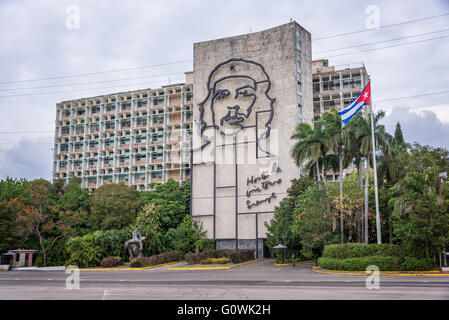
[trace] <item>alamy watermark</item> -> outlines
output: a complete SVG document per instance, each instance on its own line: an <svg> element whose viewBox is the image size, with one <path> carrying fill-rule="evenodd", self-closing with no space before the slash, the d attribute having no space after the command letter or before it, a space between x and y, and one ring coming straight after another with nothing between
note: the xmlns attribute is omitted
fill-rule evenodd
<svg viewBox="0 0 449 320"><path fill-rule="evenodd" d="M374 5L369 5L368 7L367 5L365 12L367 16L365 23L367 29L379 29L380 27L380 9L378 6Z"/></svg>
<svg viewBox="0 0 449 320"><path fill-rule="evenodd" d="M66 289L70 290L75 289L80 289L80 272L78 266L72 265L71 265L66 268L65 273L69 275L66 280Z"/></svg>
<svg viewBox="0 0 449 320"><path fill-rule="evenodd" d="M80 10L78 6L73 4L66 7L65 12L68 16L66 17L65 24L66 28L70 30L76 29L76 30L80 29Z"/></svg>
<svg viewBox="0 0 449 320"><path fill-rule="evenodd" d="M365 282L366 286L367 289L371 290L376 289L380 289L380 276L379 269L376 265L371 265L366 268L366 273L368 276Z"/></svg>

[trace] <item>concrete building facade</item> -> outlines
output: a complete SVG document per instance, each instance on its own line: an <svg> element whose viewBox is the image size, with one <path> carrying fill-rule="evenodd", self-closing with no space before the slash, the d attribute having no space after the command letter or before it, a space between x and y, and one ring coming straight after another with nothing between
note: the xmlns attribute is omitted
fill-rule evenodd
<svg viewBox="0 0 449 320"><path fill-rule="evenodd" d="M328 66L328 59L317 60L312 62L313 82L313 104L314 120L319 119L323 113L327 112L333 107L339 110L343 107L349 105L360 93L362 89L366 86L369 81L369 77L366 68L362 63L358 64L348 65L344 68L339 69L334 66Z"/></svg>
<svg viewBox="0 0 449 320"><path fill-rule="evenodd" d="M265 225L273 216L274 208L285 195L291 179L299 176L299 171L289 153L294 143L290 138L299 122L304 121L309 123L313 122L312 94L311 34L295 22L255 33L194 44L194 113L191 203L192 216L203 224L209 238L215 239L217 248L250 248L256 250L256 256L264 256Z"/></svg>
<svg viewBox="0 0 449 320"><path fill-rule="evenodd" d="M80 177L84 188L94 189L104 184L122 182L139 190L149 190L152 183L164 183L170 178L183 182L190 180L190 159L192 115L192 74L186 73L186 84L172 85L156 89L148 89L66 101L57 104L53 172L53 179L62 179L66 182L72 177Z"/></svg>

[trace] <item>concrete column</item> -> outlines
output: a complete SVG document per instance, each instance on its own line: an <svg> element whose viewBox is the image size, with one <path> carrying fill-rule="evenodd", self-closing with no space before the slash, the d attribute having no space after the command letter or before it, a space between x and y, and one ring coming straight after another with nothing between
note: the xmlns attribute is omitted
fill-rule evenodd
<svg viewBox="0 0 449 320"><path fill-rule="evenodd" d="M324 112L324 105L323 98L322 94L319 95L320 101L320 114L323 114Z"/></svg>
<svg viewBox="0 0 449 320"><path fill-rule="evenodd" d="M344 108L345 107L344 103L343 94L340 90L339 95L340 93L340 103L342 107L340 108Z"/></svg>
<svg viewBox="0 0 449 320"><path fill-rule="evenodd" d="M343 85L342 72L339 72L339 76L340 86L340 92L343 88Z"/></svg>

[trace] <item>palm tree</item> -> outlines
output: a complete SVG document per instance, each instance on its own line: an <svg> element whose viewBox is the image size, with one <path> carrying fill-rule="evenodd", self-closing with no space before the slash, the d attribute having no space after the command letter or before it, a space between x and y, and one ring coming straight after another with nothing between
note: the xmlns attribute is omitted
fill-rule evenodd
<svg viewBox="0 0 449 320"><path fill-rule="evenodd" d="M355 117L351 120L356 139L359 140L361 153L365 156L365 168L366 172L365 181L365 243L368 243L368 197L369 175L370 158L372 151L372 140L370 115L363 117L362 115ZM374 125L374 137L376 146L380 146L384 150L389 151L388 133L385 130L384 125L377 124L385 115L385 111L379 111L374 117L373 121Z"/></svg>
<svg viewBox="0 0 449 320"><path fill-rule="evenodd" d="M309 162L308 167L310 167L310 161L314 164L316 170L316 174L318 183L320 182L320 169L319 162L320 158L324 157L326 153L325 143L324 136L321 125L318 123L315 124L313 128L308 124L302 123L297 126L295 133L290 138L297 140L291 152L292 157L295 159L297 165L299 166L307 161Z"/></svg>
<svg viewBox="0 0 449 320"><path fill-rule="evenodd" d="M321 118L320 121L322 121L324 125L324 131L329 149L334 153L338 154L339 164L339 171L340 193L340 207L342 209L343 195L343 149L345 137L345 132L343 129L341 118L336 109L332 107L329 112L325 113ZM344 240L343 227L343 214L340 208L340 220L341 243L343 244Z"/></svg>
<svg viewBox="0 0 449 320"><path fill-rule="evenodd" d="M344 158L345 167L349 166L352 162L356 165L357 171L357 182L360 189L363 190L363 180L362 159L363 155L361 149L361 141L356 136L356 131L359 121L363 120L363 116L358 112L347 125L345 128ZM361 210L360 219L357 224L359 225L358 230L358 235L359 239L363 239L364 219L363 221L364 210L362 205Z"/></svg>

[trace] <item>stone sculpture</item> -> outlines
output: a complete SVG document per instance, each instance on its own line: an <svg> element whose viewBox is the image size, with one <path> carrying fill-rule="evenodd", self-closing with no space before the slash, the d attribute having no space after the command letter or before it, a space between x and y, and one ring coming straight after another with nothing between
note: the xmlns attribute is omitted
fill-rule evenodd
<svg viewBox="0 0 449 320"><path fill-rule="evenodd" d="M125 242L124 247L126 251L127 249L129 254L129 258L130 262L133 258L140 258L142 257L143 245L143 241L147 238L142 236L142 229L139 227L134 230L132 235L132 239L129 240Z"/></svg>

